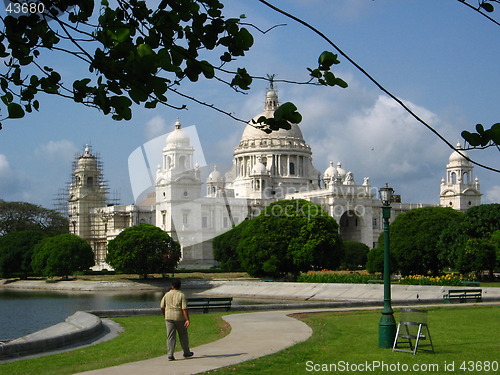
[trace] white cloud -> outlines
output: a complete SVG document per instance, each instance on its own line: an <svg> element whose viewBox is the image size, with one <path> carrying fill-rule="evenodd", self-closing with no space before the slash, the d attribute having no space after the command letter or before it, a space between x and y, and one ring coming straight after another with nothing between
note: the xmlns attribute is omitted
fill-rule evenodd
<svg viewBox="0 0 500 375"><path fill-rule="evenodd" d="M390 98L367 91L354 82L348 91L336 92L331 90L292 100L298 103L304 119L302 127L306 141L311 145L315 167L323 172L331 159L335 163L341 161L344 169L352 171L357 182L362 182L363 177L370 177L372 185L380 186L387 181L402 194L404 201L415 203L437 203L439 184L451 150L439 139ZM441 120L437 114L407 101L409 107L429 124L442 133L448 133L450 126Z"/></svg>
<svg viewBox="0 0 500 375"><path fill-rule="evenodd" d="M486 198L484 203L500 203L500 185L494 185L496 186L492 186L489 190L485 192L485 198Z"/></svg>
<svg viewBox="0 0 500 375"><path fill-rule="evenodd" d="M19 173L14 169L11 166L8 159L4 154L0 154L0 199L8 201L22 200L24 198L24 194L19 187L22 186L21 180L23 180Z"/></svg>
<svg viewBox="0 0 500 375"><path fill-rule="evenodd" d="M172 123L169 129L164 118L160 115L156 115L150 120L145 124L145 129L144 131L146 140L150 140L173 130L173 125Z"/></svg>
<svg viewBox="0 0 500 375"><path fill-rule="evenodd" d="M2 180L7 177L10 173L10 165L8 161L6 156L2 154L0 154L0 180Z"/></svg>
<svg viewBox="0 0 500 375"><path fill-rule="evenodd" d="M52 161L68 160L72 160L74 156L79 150L77 146L71 141L67 140L61 140L57 141L51 141L38 147L35 151L35 156L42 159Z"/></svg>

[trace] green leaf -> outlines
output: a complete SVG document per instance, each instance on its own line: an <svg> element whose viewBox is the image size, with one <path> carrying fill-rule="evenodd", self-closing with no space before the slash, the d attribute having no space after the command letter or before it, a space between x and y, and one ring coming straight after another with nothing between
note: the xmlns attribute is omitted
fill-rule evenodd
<svg viewBox="0 0 500 375"><path fill-rule="evenodd" d="M251 33L245 28L241 28L238 33L238 40L240 43L240 48L244 50L249 50L252 45L253 45L254 41L254 39Z"/></svg>
<svg viewBox="0 0 500 375"><path fill-rule="evenodd" d="M7 91L8 87L8 82L5 78L1 77L3 78L0 78L0 88L5 92Z"/></svg>
<svg viewBox="0 0 500 375"><path fill-rule="evenodd" d="M475 133L471 133L467 131L463 131L461 134L464 139L472 146L479 146L481 143L481 138L479 134Z"/></svg>
<svg viewBox="0 0 500 375"><path fill-rule="evenodd" d="M214 78L215 74L214 68L208 61L204 60L202 60L200 65L203 74L207 79L211 79Z"/></svg>
<svg viewBox="0 0 500 375"><path fill-rule="evenodd" d="M224 54L220 56L221 61L226 62L230 62L232 59L232 57L230 53L226 52L224 52Z"/></svg>
<svg viewBox="0 0 500 375"><path fill-rule="evenodd" d="M302 121L302 116L297 112L297 108L294 104L290 102L286 102L277 108L274 113L274 118L276 121L285 120L289 122L297 124ZM280 124L279 127L284 128L283 124ZM286 128L290 128L289 124Z"/></svg>
<svg viewBox="0 0 500 375"><path fill-rule="evenodd" d="M337 85L342 88L347 88L348 86L348 85L344 80L340 78L336 78L336 85Z"/></svg>
<svg viewBox="0 0 500 375"><path fill-rule="evenodd" d="M20 105L16 103L9 103L7 107L8 111L9 118L13 119L17 118L21 118L24 117L25 113L21 105Z"/></svg>
<svg viewBox="0 0 500 375"><path fill-rule="evenodd" d="M496 145L500 145L500 123L497 123L493 125L488 131L490 138Z"/></svg>
<svg viewBox="0 0 500 375"><path fill-rule="evenodd" d="M142 103L140 102L145 102L148 98L148 94L143 91L143 90L134 88L130 90L129 93L131 99L138 104Z"/></svg>
<svg viewBox="0 0 500 375"><path fill-rule="evenodd" d="M156 108L158 102L157 100L153 100L145 103L145 108L152 109Z"/></svg>
<svg viewBox="0 0 500 375"><path fill-rule="evenodd" d="M143 44L145 43L141 44L137 47L137 51L140 57L142 57L155 54L154 53L154 52L148 44Z"/></svg>
<svg viewBox="0 0 500 375"><path fill-rule="evenodd" d="M492 13L490 12L494 12L494 6L490 3L484 2L479 5L486 11Z"/></svg>
<svg viewBox="0 0 500 375"><path fill-rule="evenodd" d="M339 63L338 59L338 55L332 53L332 52L329 51L325 51L319 56L318 61L321 70L328 70L333 64L337 64Z"/></svg>
<svg viewBox="0 0 500 375"><path fill-rule="evenodd" d="M327 84L327 85L331 86L335 86L336 84L336 78L334 74L332 72L328 71L324 73L324 78Z"/></svg>
<svg viewBox="0 0 500 375"><path fill-rule="evenodd" d="M13 97L12 93L8 92L5 95L1 96L1 99L4 104L7 105L12 102L13 98Z"/></svg>
<svg viewBox="0 0 500 375"><path fill-rule="evenodd" d="M114 39L119 42L121 43L125 41L131 34L131 30L128 28L120 28L122 29L118 29L114 35Z"/></svg>
<svg viewBox="0 0 500 375"><path fill-rule="evenodd" d="M308 69L310 72L311 77L315 78L319 78L323 75L322 74L319 69L316 69L312 70L308 68Z"/></svg>

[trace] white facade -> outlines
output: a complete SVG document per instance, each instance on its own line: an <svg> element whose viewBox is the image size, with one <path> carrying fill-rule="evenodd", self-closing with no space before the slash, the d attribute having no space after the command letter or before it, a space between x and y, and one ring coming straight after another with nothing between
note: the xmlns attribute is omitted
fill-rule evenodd
<svg viewBox="0 0 500 375"><path fill-rule="evenodd" d="M383 229L381 203L367 176L362 179L362 183L356 182L353 173L344 169L341 163L332 163L322 174L314 168L311 147L305 141L298 125L293 123L290 130L281 129L268 134L256 128L251 121L243 132L241 140L234 150L232 169L224 174L215 167L208 177L203 188L198 165L193 165L194 149L187 134L183 131L180 121L176 121L174 130L167 136L162 153L162 162L158 167L156 175L155 192L149 195L147 200L138 205L102 207L93 206L87 211L92 213L88 218L96 229L93 237L82 231L74 230L82 237L100 244L100 252L96 254L97 268L109 268L104 262L105 251L102 247L126 227L144 222L154 224L167 232L181 244L182 252L181 268L208 268L215 265L211 241L213 237L230 229L245 219L258 215L263 208L275 201L285 199L303 199L319 204L336 220L340 227L340 234L344 240L363 242L371 248L375 246L379 235ZM461 210L481 203L478 179L473 180L473 166L464 158L456 152L450 156L446 178L441 185L441 205ZM253 119L263 116L272 117L275 109L279 106L278 96L272 85L267 94L263 112ZM392 219L406 210L429 205L401 203L397 199L392 205ZM80 205L78 209L83 214L82 196L72 185L70 201L75 194L80 194Z"/></svg>
<svg viewBox="0 0 500 375"><path fill-rule="evenodd" d="M481 197L479 179L473 175L473 164L465 157L468 157L467 153L461 149L461 145L459 142L456 147L461 152L454 151L449 158L449 162L446 167L446 178L441 180L440 197L440 205L444 207L451 207L457 210L464 211L471 207L476 206L481 204Z"/></svg>

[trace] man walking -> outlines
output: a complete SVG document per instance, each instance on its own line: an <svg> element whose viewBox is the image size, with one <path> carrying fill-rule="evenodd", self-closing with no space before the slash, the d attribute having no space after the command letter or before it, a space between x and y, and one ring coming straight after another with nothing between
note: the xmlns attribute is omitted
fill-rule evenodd
<svg viewBox="0 0 500 375"><path fill-rule="evenodd" d="M172 289L164 295L160 303L160 306L166 322L167 338L168 360L172 361L175 360L174 353L176 342L176 333L178 332L180 341L183 351L183 356L186 358L192 357L194 353L190 351L189 346L188 333L187 329L190 325L189 314L185 295L180 291L181 283L180 279L174 279L172 282Z"/></svg>

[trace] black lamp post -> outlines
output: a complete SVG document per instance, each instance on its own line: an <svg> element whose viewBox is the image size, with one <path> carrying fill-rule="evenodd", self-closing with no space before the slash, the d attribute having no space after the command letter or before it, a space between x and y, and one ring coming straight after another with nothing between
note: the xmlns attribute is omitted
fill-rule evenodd
<svg viewBox="0 0 500 375"><path fill-rule="evenodd" d="M390 256L389 223L392 197L394 190L386 183L385 187L380 188L380 198L382 202L382 211L384 222L384 303L382 311L382 315L379 324L379 348L392 348L396 331L396 325L391 304L391 285Z"/></svg>

